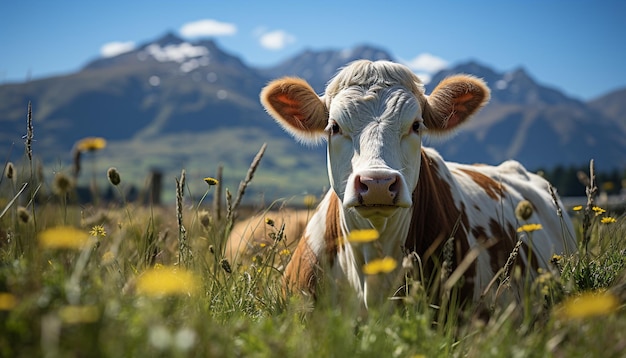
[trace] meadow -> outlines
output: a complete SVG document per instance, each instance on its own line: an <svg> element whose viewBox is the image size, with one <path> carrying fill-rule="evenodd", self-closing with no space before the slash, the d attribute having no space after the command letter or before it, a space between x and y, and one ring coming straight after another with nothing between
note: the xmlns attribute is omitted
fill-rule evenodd
<svg viewBox="0 0 626 358"><path fill-rule="evenodd" d="M176 198L176 204L159 206L126 201L124 173L112 167L98 172L89 180L114 189L115 199L104 203L96 194L89 204L76 203L76 177L61 171L47 182L37 173L36 154L32 152L32 123L29 126L22 163L7 163L0 184L0 357L148 356L199 357L552 357L621 357L626 351L626 220L624 216L593 204L593 180L588 189L589 205L569 209L576 223L579 251L575 255L554 255L552 268L527 285L522 302L508 301L491 306L490 318L473 315L473 307L436 304L438 294L407 275L407 284L414 288L407 295L365 315L354 314L356 308L321 297L315 304L305 297L282 294L281 272L293 248L285 246L284 228L267 223L273 243L263 248L253 259L234 264L224 257L224 243L233 224L247 215L239 203L261 159L261 151L238 189L226 192L224 203L213 205L205 200L208 194L222 193L218 178L187 178L184 169L169 189ZM191 193L188 181L205 182L205 192ZM82 152L96 151L102 143L86 142ZM306 203L313 210L311 198Z"/></svg>

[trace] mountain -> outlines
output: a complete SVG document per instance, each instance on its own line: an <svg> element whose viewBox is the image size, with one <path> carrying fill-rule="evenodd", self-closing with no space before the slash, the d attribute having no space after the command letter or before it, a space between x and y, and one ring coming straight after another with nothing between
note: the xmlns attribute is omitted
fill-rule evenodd
<svg viewBox="0 0 626 358"><path fill-rule="evenodd" d="M426 88L427 94L431 92L435 84L453 73L469 73L486 80L493 94L489 104L451 140L441 143L431 143L447 158L462 162L483 162L495 164L508 159L518 159L529 169L548 168L558 165L568 166L585 164L593 157L596 161L597 168L605 170L620 168L626 165L626 144L625 129L616 120L599 110L600 106L594 106L569 97L557 90L539 83L529 75L525 69L521 68L505 73L498 73L491 69L475 62L469 62L437 73ZM621 97L623 102L626 96L625 92Z"/></svg>
<svg viewBox="0 0 626 358"><path fill-rule="evenodd" d="M76 141L88 136L101 136L109 140L107 148L93 156L94 166L116 166L128 181L141 183L149 170L157 169L163 172L168 186L184 167L190 175L201 178L213 174L218 165L224 165L224 182L234 191L259 147L266 142L269 146L247 196L272 198L306 192L320 193L328 184L325 172L325 149L321 146L312 148L299 145L278 127L263 110L257 98L261 89L271 78L289 75L307 78L318 93L322 93L326 82L344 65L359 58L395 60L388 52L378 47L365 45L343 50L307 50L271 68L254 68L221 49L215 41L208 39L191 43L169 33L129 52L106 58L96 58L75 73L28 82L0 85L0 146L12 152L11 160L18 160L21 151L12 147L18 147L24 134L27 103L32 101L35 133L34 153L47 165L47 173L66 170L72 161L70 153ZM583 165L594 157L599 169L624 168L626 148L626 125L624 121L626 90L617 91L587 103L569 97L558 90L539 83L523 68L501 73L473 60L436 73L426 88L428 94L440 80L453 73L468 73L485 79L492 90L492 100L486 108L453 137L443 141L425 139L425 143L438 149L449 161L495 163L516 158L531 170L559 165ZM199 180L195 184L202 193L206 188Z"/></svg>
<svg viewBox="0 0 626 358"><path fill-rule="evenodd" d="M380 60L393 60L392 56L385 50L375 47L367 45L361 45L354 48L339 51L330 49L321 51L307 50L302 53L275 66L270 68L259 70L262 74L269 78L274 78L284 76L296 76L307 80L317 93L322 93L326 84L337 72L342 67L351 62L359 59Z"/></svg>

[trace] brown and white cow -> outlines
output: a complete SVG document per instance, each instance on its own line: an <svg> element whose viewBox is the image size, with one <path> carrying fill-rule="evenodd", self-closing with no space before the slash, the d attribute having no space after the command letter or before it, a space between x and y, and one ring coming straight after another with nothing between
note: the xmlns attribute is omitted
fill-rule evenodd
<svg viewBox="0 0 626 358"><path fill-rule="evenodd" d="M528 265L528 246L532 246L531 273L538 267L547 267L552 255L575 250L576 244L571 235L573 228L569 218L557 216L557 207L548 190L548 183L542 178L526 171L522 165L512 160L495 166L448 163L433 149L422 147L422 135L440 136L452 132L489 101L490 92L483 80L467 75L456 75L443 80L428 97L419 78L403 65L385 61L360 60L345 67L330 81L323 96L319 97L303 79L283 77L268 84L261 93L262 103L271 116L286 130L301 141L327 140L328 170L331 187L310 221L285 273L286 288L315 294L322 268L328 268L327 274L336 282L349 284L366 307L380 302L393 294L400 268L386 275L368 276L361 269L372 260L389 257L401 262L406 252L414 252L422 257L440 255L443 242L454 236L454 265L458 265L470 250L488 241L497 243L482 251L465 272L461 294L467 299L477 299L498 270L503 267L519 236L516 231L520 224L515 215L515 207L522 200L529 200L534 210L527 222L541 224L543 228L532 233L532 244L526 234L519 265ZM373 244L354 244L345 239L351 231L372 228L379 232L379 239Z"/></svg>

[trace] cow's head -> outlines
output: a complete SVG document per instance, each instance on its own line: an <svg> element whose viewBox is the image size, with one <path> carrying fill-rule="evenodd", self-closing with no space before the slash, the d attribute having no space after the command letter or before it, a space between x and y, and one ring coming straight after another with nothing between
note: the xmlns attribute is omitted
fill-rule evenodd
<svg viewBox="0 0 626 358"><path fill-rule="evenodd" d="M372 221L390 216L400 208L409 208L412 204L411 194L418 181L420 162L421 137L424 133L438 135L448 133L464 122L489 100L489 90L482 80L466 75L452 76L442 81L429 97L425 95L423 85L419 78L403 65L385 61L374 62L362 60L354 62L343 69L329 82L324 95L320 98L306 81L296 78L286 78L275 80L262 90L261 100L266 109L280 125L298 139L304 141L328 140L328 166L330 182L346 210L354 209L362 216Z"/></svg>

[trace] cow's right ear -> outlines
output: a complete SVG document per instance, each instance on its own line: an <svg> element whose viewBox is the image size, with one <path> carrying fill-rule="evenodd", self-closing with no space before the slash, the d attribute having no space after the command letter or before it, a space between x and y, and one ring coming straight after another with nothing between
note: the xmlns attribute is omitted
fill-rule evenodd
<svg viewBox="0 0 626 358"><path fill-rule="evenodd" d="M302 79L289 77L285 77L271 82L262 90L260 96L261 102L267 111L282 127L296 138L305 142L314 142L318 141L324 137L324 131L328 122L328 110L320 98L306 81Z"/></svg>

